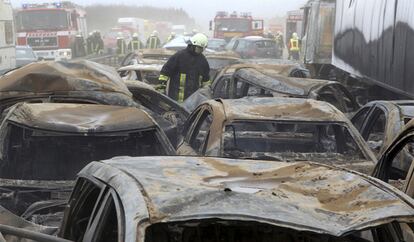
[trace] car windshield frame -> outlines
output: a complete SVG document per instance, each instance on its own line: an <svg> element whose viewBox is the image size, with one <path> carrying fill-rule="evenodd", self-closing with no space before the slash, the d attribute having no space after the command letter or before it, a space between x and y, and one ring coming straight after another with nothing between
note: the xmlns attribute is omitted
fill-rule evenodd
<svg viewBox="0 0 414 242"><path fill-rule="evenodd" d="M0 160L9 162L10 156L9 151L14 147L10 147L13 137L11 137L13 127L20 129L24 138L17 138L20 144L27 143L29 142L29 138L34 137L39 137L50 138L56 137L65 138L69 137L78 138L98 138L119 139L123 137L133 140L134 138L129 135L141 135L140 139L144 139L144 135L154 135L154 143L150 144L152 148L158 142L160 154L154 154L159 156L167 155L171 155L172 151L162 134L161 130L156 126L139 129L129 129L105 132L86 133L78 132L70 132L51 130L35 128L8 120L1 127L6 130L0 133L0 139L3 140L3 144L0 148ZM28 180L33 180L30 178L16 178L4 177L2 173L1 178L9 179ZM110 158L118 156L124 156L129 154L118 154L114 151ZM89 163L95 160L103 160L95 157L87 161L82 161ZM56 180L58 179L37 178L36 180ZM71 180L66 178L61 178L59 180ZM25 162L24 160L20 159L19 162ZM73 179L75 178L76 174L73 174ZM11 170L15 170L15 168L10 168ZM90 143L94 141L86 141ZM63 161L55 161L59 163ZM129 142L126 139L125 142ZM142 142L148 142L143 140ZM41 151L45 153L45 150ZM144 156L142 154L138 156ZM42 165L41 163L36 165Z"/></svg>
<svg viewBox="0 0 414 242"><path fill-rule="evenodd" d="M235 120L232 120L229 122L224 123L222 133L220 139L220 153L222 157L235 158L230 156L225 156L225 140L226 127L232 125L236 123L270 123L287 124L300 124L298 125L305 124L317 126L320 125L336 125L341 127L347 130L349 135L353 142L356 149L358 149L360 157L356 157L351 160L354 161L371 161L371 159L367 152L358 140L352 130L346 122L336 121L326 121L284 120L274 120L270 119L260 120L252 120L239 119ZM329 152L325 151L320 153L311 152L305 153L307 152L263 152L243 152L244 154L250 153L250 156L240 156L241 158L256 159L275 159L282 158L281 161L300 161L305 160L300 157L314 157L317 159L331 159L335 155L341 154L346 161L352 161L349 159L353 157L348 157L338 152ZM289 158L291 157L287 154L303 154L301 155L296 155L294 160ZM264 131L259 131L262 133ZM262 154L264 155L257 155Z"/></svg>

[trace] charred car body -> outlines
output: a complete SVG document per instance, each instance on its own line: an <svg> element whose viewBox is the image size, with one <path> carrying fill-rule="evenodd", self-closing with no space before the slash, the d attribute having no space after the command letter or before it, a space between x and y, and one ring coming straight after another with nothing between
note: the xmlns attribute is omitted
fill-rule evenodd
<svg viewBox="0 0 414 242"><path fill-rule="evenodd" d="M141 59L139 54L132 53L128 58L131 60L125 60L125 62L129 62L129 65L125 65L118 69L118 72L124 80L133 80L142 81L154 85L160 84L158 79L162 68L166 61L170 56L165 54L166 59L163 58L159 60L153 59L149 62L148 59ZM233 52L229 52L221 52L205 53L205 56L210 66L210 77L214 77L220 69L225 68L226 66L235 64L240 61L240 56ZM151 58L147 53L147 58Z"/></svg>
<svg viewBox="0 0 414 242"><path fill-rule="evenodd" d="M132 94L135 101L140 104L144 107L149 110L153 117L157 122L161 126L173 145L176 146L178 141L184 124L186 120L189 115L189 112L177 102L169 97L157 91L151 86L147 84L142 82L132 81L125 81L125 83Z"/></svg>
<svg viewBox="0 0 414 242"><path fill-rule="evenodd" d="M293 161L308 160L340 166L370 174L375 164L375 158L358 132L344 115L344 114L328 103L307 99L283 98L244 98L231 100L210 100L199 106L190 116L184 128L184 138L179 147L177 153L184 155L197 155L219 157L256 159L265 159L277 161Z"/></svg>
<svg viewBox="0 0 414 242"><path fill-rule="evenodd" d="M191 96L185 100L184 105L188 110L192 110L203 101L213 98L234 99L248 96L267 97L284 97L307 98L325 101L331 103L341 111L345 113L352 113L358 110L358 105L354 98L343 85L337 82L331 81L312 79L288 77L297 72L297 67L290 65L271 65L245 66L241 65L222 71L215 79L211 87L198 90Z"/></svg>
<svg viewBox="0 0 414 242"><path fill-rule="evenodd" d="M30 64L8 73L0 77L0 109L1 113L5 109L19 102L29 102L36 103L47 102L70 103L84 103L127 106L138 106L133 100L132 95L115 71L111 71L110 67L88 61L68 62L60 62L45 61Z"/></svg>
<svg viewBox="0 0 414 242"><path fill-rule="evenodd" d="M391 183L406 192L412 197L414 197L414 161L414 122L412 119L389 145L382 154L378 162L374 171L373 176L387 182Z"/></svg>
<svg viewBox="0 0 414 242"><path fill-rule="evenodd" d="M361 134L362 136L368 143L373 152L379 157L383 154L385 150L392 142L397 135L403 130L405 125L414 117L414 101L409 100L405 101L372 101L364 106L352 117L351 121ZM406 149L403 156L398 158L405 161L398 164L400 169L408 169L413 158L412 154Z"/></svg>
<svg viewBox="0 0 414 242"><path fill-rule="evenodd" d="M70 191L75 176L83 167L91 161L126 155L134 156L151 155L168 155L176 153L163 132L149 115L143 111L133 107L127 107L103 105L42 103L38 104L19 103L9 109L0 127L1 146L0 151L0 167L1 205L20 215L34 202L46 200L59 200L67 198L66 194ZM39 208L33 204L31 210ZM42 207L45 203L41 203L37 206Z"/></svg>
<svg viewBox="0 0 414 242"><path fill-rule="evenodd" d="M141 103L135 99L125 83L119 76L117 72L111 67L99 64L89 61L75 61L73 62L40 62L31 64L0 77L0 111L1 111L19 102L44 103L80 103L99 104L123 106L136 107L144 110L150 114L159 124L163 129L171 140L175 143L177 138L177 130L179 127L169 119L165 119L151 106L140 105Z"/></svg>
<svg viewBox="0 0 414 242"><path fill-rule="evenodd" d="M143 242L174 241L180 242L199 241L246 241L254 234L257 241L330 241L334 242L381 241L377 239L365 241L364 236L371 238L382 238L389 242L403 241L402 235L403 231L411 231L409 227L404 229L399 225L410 225L414 220L414 204L402 193L388 185L375 179L341 169L312 163L274 163L266 161L237 160L212 158L176 157L148 157L134 158L127 157L91 163L79 173L77 183L73 191L60 233L63 238L75 241L87 241L91 238L95 238L99 241L139 241Z"/></svg>
<svg viewBox="0 0 414 242"><path fill-rule="evenodd" d="M172 55L176 53L176 51L164 49L143 49L138 51L132 52L125 56L123 60L120 62L121 66L125 66L137 64L164 64Z"/></svg>

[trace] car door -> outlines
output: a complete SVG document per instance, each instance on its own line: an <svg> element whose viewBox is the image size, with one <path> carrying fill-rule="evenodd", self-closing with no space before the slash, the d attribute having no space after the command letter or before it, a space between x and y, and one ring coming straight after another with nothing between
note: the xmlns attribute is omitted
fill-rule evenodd
<svg viewBox="0 0 414 242"><path fill-rule="evenodd" d="M231 77L229 76L221 76L220 79L217 80L217 82L213 87L213 98L220 98L227 99L231 96L229 96L230 84Z"/></svg>
<svg viewBox="0 0 414 242"><path fill-rule="evenodd" d="M387 120L388 112L380 106L376 105L372 110L366 120L365 124L361 130L361 134L364 139L368 144L372 151L378 156L381 152L383 146L383 142L386 134Z"/></svg>
<svg viewBox="0 0 414 242"><path fill-rule="evenodd" d="M398 136L383 154L379 160L372 175L373 176L391 184L405 193L412 198L414 198L414 162L412 162L414 157L414 131L412 128L405 131ZM412 228L414 226L407 224L400 224L402 232L401 234L405 239L399 241L414 241L414 234ZM407 150L410 151L410 157L407 157Z"/></svg>
<svg viewBox="0 0 414 242"><path fill-rule="evenodd" d="M353 124L360 133L362 132L362 128L363 128L366 122L367 118L372 110L373 109L373 105L367 105L363 107L351 118L352 125Z"/></svg>
<svg viewBox="0 0 414 242"><path fill-rule="evenodd" d="M120 201L115 191L101 181L94 178L79 178L72 193L71 197L65 210L63 221L59 235L64 238L75 241L123 241L123 234L124 223L123 219L124 217Z"/></svg>
<svg viewBox="0 0 414 242"><path fill-rule="evenodd" d="M402 190L404 182L407 179L406 187L408 188L404 190L410 189L414 191L413 177L413 173L414 145L414 130L410 129L400 134L387 149L383 154L379 160L377 164L373 173L373 176L382 180L388 183L393 184ZM406 150L408 150L410 154L409 156L406 156Z"/></svg>
<svg viewBox="0 0 414 242"><path fill-rule="evenodd" d="M210 128L213 118L212 112L208 105L203 105L196 110L190 117L187 124L183 127L187 134L184 134L184 139L178 147L177 152L180 155L204 155L206 150L208 140L210 132Z"/></svg>

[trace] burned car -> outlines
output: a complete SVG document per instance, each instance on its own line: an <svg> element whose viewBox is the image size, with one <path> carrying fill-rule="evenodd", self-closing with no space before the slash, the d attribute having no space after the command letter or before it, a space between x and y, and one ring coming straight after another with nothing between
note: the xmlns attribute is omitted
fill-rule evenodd
<svg viewBox="0 0 414 242"><path fill-rule="evenodd" d="M175 152L167 137L154 120L145 112L137 108L105 105L47 103L36 104L19 103L9 109L0 127L0 183L1 189L0 204L18 215L31 213L25 211L33 202L48 200L65 200L66 196L71 189L76 174L88 163L95 160L106 159L116 156L173 155ZM37 206L29 208L33 211ZM41 202L40 207L45 205Z"/></svg>
<svg viewBox="0 0 414 242"><path fill-rule="evenodd" d="M123 66L118 69L118 72L124 80L133 80L142 81L154 85L160 84L159 80L158 80L160 72L166 60L158 61L152 61L146 64L144 60L140 62L139 59L134 61L130 61L131 64ZM206 53L205 55L208 62L210 66L210 76L213 77L217 74L217 72L228 65L232 65L239 62L239 57L236 53L232 52L215 52L213 53ZM139 56L137 53L137 59Z"/></svg>
<svg viewBox="0 0 414 242"><path fill-rule="evenodd" d="M121 67L125 66L137 64L164 64L172 55L176 53L176 51L164 49L160 48L161 49L142 49L138 51L132 52L125 56L123 60L121 62Z"/></svg>
<svg viewBox="0 0 414 242"><path fill-rule="evenodd" d="M200 89L185 100L183 105L189 110L193 110L203 101L214 98L220 98L229 99L240 98L246 96L282 96L308 98L316 99L316 92L326 86L322 91L329 93L333 96L337 92L332 92L336 89L343 90L334 97L341 104L344 102L339 95L343 94L345 99L350 99L350 106L356 105L353 97L338 83L328 82L328 81L298 78L292 78L298 76L300 77L307 76L308 71L297 64L235 64L222 69L214 78L211 87L205 87Z"/></svg>
<svg viewBox="0 0 414 242"><path fill-rule="evenodd" d="M414 167L414 121L410 120L404 128L386 148L379 159L379 160L373 173L373 176L390 183L407 192L409 188L409 195L414 198L414 181L413 177Z"/></svg>
<svg viewBox="0 0 414 242"><path fill-rule="evenodd" d="M373 152L379 157L390 144L397 135L402 131L404 127L414 116L414 101L410 100L403 100L399 101L374 101L370 102L364 106L352 117L351 121L361 134L362 136L368 143ZM408 166L411 164L405 164Z"/></svg>
<svg viewBox="0 0 414 242"><path fill-rule="evenodd" d="M307 99L285 98L243 98L230 100L210 100L199 106L190 116L184 127L184 137L178 148L177 152L182 155L196 155L233 158L264 159L289 162L305 160L345 167L365 173L370 174L375 164L375 157L370 150L360 135L343 113L328 103Z"/></svg>
<svg viewBox="0 0 414 242"><path fill-rule="evenodd" d="M220 71L224 68L234 65L240 62L240 57L237 53L230 51L221 51L219 52L208 52L204 54L209 64L210 68L210 77L213 81L215 79L214 78L218 73Z"/></svg>
<svg viewBox="0 0 414 242"><path fill-rule="evenodd" d="M88 241L93 238L97 241L124 241L155 242L174 241L179 242L202 241L249 241L254 237L258 241L277 241L290 242L307 241L354 242L379 241L396 242L403 241L403 232L412 232L412 224L414 220L414 202L405 195L389 185L375 179L343 169L307 162L281 163L262 161L212 158L180 157L123 157L110 160L91 163L80 172L65 213L65 218L59 233L61 237L74 241Z"/></svg>
<svg viewBox="0 0 414 242"><path fill-rule="evenodd" d="M173 142L177 137L175 124L157 114L159 112L153 112L153 108L148 109L147 107L136 101L123 80L119 76L117 72L111 67L99 64L89 61L75 61L73 62L43 62L33 63L0 77L0 112L9 107L19 102L42 103L78 103L99 104L123 106L136 107L143 109L150 114L169 135Z"/></svg>
<svg viewBox="0 0 414 242"><path fill-rule="evenodd" d="M173 145L176 146L180 136L184 124L189 115L189 112L177 102L169 97L155 90L152 86L142 82L130 81L124 81L130 91L133 95L134 100L139 103L144 107L149 110L153 117L157 122L161 126Z"/></svg>
<svg viewBox="0 0 414 242"><path fill-rule="evenodd" d="M153 85L156 85L160 83L159 78L160 72L163 66L162 64L132 64L134 65L130 65L124 66L118 69L118 72L123 80L132 80L139 81Z"/></svg>
<svg viewBox="0 0 414 242"><path fill-rule="evenodd" d="M68 103L84 103L127 106L136 106L131 94L122 80L114 70L107 66L92 62L83 60L84 61L66 62L60 61L56 62L50 61L43 61L30 64L10 72L0 77L0 112L9 107L19 102L25 102L40 103L45 102Z"/></svg>

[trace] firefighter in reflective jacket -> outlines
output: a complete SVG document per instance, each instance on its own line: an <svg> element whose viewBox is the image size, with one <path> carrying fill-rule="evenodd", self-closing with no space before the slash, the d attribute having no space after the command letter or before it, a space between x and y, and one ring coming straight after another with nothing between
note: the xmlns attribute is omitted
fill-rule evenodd
<svg viewBox="0 0 414 242"><path fill-rule="evenodd" d="M120 55L124 55L126 54L126 50L127 46L126 47L125 38L124 40L123 36L118 36L117 39L117 54Z"/></svg>
<svg viewBox="0 0 414 242"><path fill-rule="evenodd" d="M136 33L134 33L132 39L128 45L128 50L132 52L137 50L141 49L143 44L142 43L139 39L138 34Z"/></svg>
<svg viewBox="0 0 414 242"><path fill-rule="evenodd" d="M153 31L153 32L149 38L147 40L146 47L150 49L154 49L162 47L161 46L161 42L159 38L158 37L158 33L157 31Z"/></svg>
<svg viewBox="0 0 414 242"><path fill-rule="evenodd" d="M157 89L163 93L167 87L166 94L171 98L180 102L184 101L188 97L196 91L202 86L211 84L209 75L210 67L205 57L202 53L207 46L208 42L208 38L203 34L199 33L190 38L187 48L179 51L177 53L170 57L166 64L162 68L159 79L162 84L158 85Z"/></svg>
<svg viewBox="0 0 414 242"><path fill-rule="evenodd" d="M87 52L88 54L92 54L94 53L95 45L94 39L93 32L90 32L89 34L86 43L87 41Z"/></svg>
<svg viewBox="0 0 414 242"><path fill-rule="evenodd" d="M289 55L292 59L297 60L299 60L300 44L297 33L293 33L289 43Z"/></svg>

